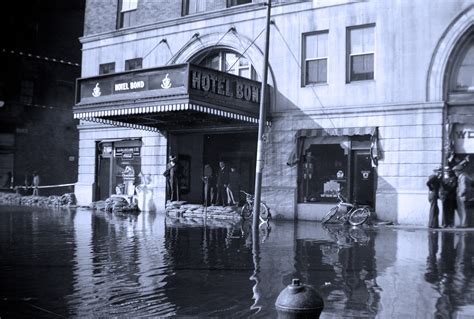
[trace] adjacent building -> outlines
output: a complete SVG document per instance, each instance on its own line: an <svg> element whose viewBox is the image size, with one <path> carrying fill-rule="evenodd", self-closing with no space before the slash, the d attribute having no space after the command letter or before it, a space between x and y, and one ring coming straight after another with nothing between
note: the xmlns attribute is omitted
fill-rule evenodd
<svg viewBox="0 0 474 319"><path fill-rule="evenodd" d="M459 161L474 151L474 121L472 108L474 101L474 5L465 1L431 1L428 7L424 1L404 2L379 0L285 1L273 1L269 62L269 91L265 135L265 160L262 195L276 218L319 220L333 204L339 191L349 199L371 206L380 219L412 224L426 224L428 219L427 178L435 167ZM122 190L122 170L133 168L136 177L135 184L146 183L153 191L154 205L158 211L165 206L165 180L162 175L169 156L177 156L182 169L180 185L183 200L195 203L203 202L202 176L205 163L216 169L220 160L236 168L240 175L240 188L251 192L254 186L258 114L263 64L265 2L258 0L185 0L181 1L121 0L115 1L87 0L82 48L82 76L78 81L74 117L79 120L79 176L75 191L80 204L102 199Z"/></svg>
<svg viewBox="0 0 474 319"><path fill-rule="evenodd" d="M75 79L80 76L81 68L80 64L81 54L78 38L81 34L84 16L84 4L81 0L67 1L46 0L32 2L25 6L24 2L9 3L9 10L2 10L0 25L4 35L0 51L0 189L32 184L32 175L35 170L40 176L40 185L45 186L69 184L73 185L77 180L78 154L78 121L72 117L75 93ZM40 189L39 195L62 194L72 191L72 187L67 187Z"/></svg>

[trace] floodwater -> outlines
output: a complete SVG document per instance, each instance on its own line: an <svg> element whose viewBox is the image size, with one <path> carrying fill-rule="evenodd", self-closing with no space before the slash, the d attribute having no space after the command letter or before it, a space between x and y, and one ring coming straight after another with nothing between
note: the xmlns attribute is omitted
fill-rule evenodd
<svg viewBox="0 0 474 319"><path fill-rule="evenodd" d="M368 318L429 318L474 317L474 288L473 271L474 251L473 232L418 229L401 229L387 226L358 228L344 227L322 227L318 222L270 222L270 229L261 227L258 249L252 249L250 225L208 220L206 224L198 220L186 222L167 218L160 214L121 215L78 209L60 210L1 206L0 211L0 318L121 317L154 317L273 318L277 316L274 304L279 293L295 278L318 289L326 303L321 318L361 317Z"/></svg>

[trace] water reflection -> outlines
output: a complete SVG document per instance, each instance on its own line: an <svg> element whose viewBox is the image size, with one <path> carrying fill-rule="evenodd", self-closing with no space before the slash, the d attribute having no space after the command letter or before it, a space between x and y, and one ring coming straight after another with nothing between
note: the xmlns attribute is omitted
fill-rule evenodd
<svg viewBox="0 0 474 319"><path fill-rule="evenodd" d="M331 225L325 227L313 222L288 222L274 221L259 228L259 240L254 242L250 223L227 220L195 219L169 219L160 214L121 215L83 210L58 210L0 207L0 317L40 317L44 316L85 317L136 317L187 316L245 318L276 318L274 303L279 293L296 277L320 290L325 302L322 318L343 317L443 317L447 318L474 313L473 247L472 232L409 230Z"/></svg>
<svg viewBox="0 0 474 319"><path fill-rule="evenodd" d="M434 313L434 317L449 318L454 314L458 315L465 314L473 314L474 308L471 306L474 304L472 275L473 271L473 258L472 244L470 247L467 241L470 234L463 232L458 233L450 232L440 232L434 231L429 233L428 238L428 254L426 266L425 279L427 282L431 283L439 295L436 301ZM440 252L437 250L441 246Z"/></svg>

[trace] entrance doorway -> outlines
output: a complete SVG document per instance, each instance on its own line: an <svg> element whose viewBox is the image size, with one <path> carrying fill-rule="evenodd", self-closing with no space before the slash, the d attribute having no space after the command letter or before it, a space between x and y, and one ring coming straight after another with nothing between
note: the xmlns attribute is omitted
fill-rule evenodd
<svg viewBox="0 0 474 319"><path fill-rule="evenodd" d="M374 170L371 163L370 151L364 150L354 150L352 156L353 165L352 194L351 199L359 204L368 205L374 208Z"/></svg>
<svg viewBox="0 0 474 319"><path fill-rule="evenodd" d="M204 190L202 178L205 164L210 164L215 175L219 167L219 162L223 161L228 169L234 167L239 177L239 189L244 191L254 193L255 169L257 141L257 132L208 132L178 135L172 135L169 139L169 154L177 157L181 169L180 186L180 199L193 203L201 204L204 200Z"/></svg>

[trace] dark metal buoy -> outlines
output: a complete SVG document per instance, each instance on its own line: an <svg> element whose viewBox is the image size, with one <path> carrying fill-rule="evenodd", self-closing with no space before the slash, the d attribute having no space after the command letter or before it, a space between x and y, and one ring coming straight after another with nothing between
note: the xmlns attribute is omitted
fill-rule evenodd
<svg viewBox="0 0 474 319"><path fill-rule="evenodd" d="M279 319L300 319L319 318L320 315L324 307L324 302L318 291L310 285L301 284L299 279L293 279L292 284L287 286L285 289L281 291L275 303L275 306L277 310Z"/></svg>

